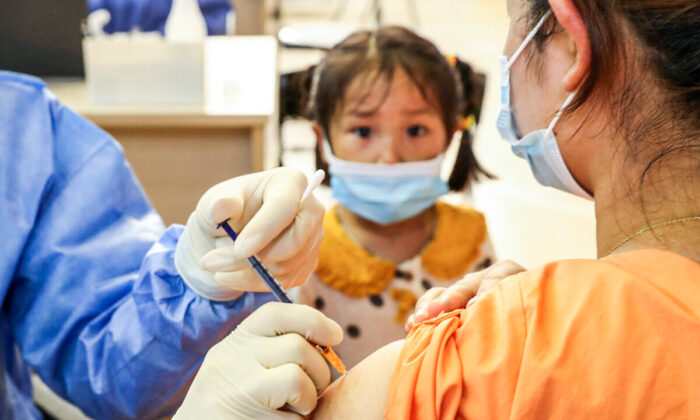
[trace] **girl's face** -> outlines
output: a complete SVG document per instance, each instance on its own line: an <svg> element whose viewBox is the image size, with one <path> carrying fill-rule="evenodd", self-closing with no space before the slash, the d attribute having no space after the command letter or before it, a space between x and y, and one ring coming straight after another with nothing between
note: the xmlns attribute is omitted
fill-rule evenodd
<svg viewBox="0 0 700 420"><path fill-rule="evenodd" d="M390 86L384 77L375 80L373 76L361 75L355 78L347 88L343 103L330 125L330 134L333 153L340 159L359 162L391 164L400 162L430 160L446 150L448 137L440 110L426 102L418 88L402 69L397 68Z"/></svg>

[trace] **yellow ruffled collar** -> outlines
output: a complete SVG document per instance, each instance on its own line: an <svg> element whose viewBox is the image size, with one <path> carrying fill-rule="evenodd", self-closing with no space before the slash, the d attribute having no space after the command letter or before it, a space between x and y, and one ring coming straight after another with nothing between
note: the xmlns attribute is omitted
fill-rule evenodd
<svg viewBox="0 0 700 420"><path fill-rule="evenodd" d="M334 207L327 212L324 219L325 234L319 253L319 263L316 273L323 282L347 295L355 297L366 297L381 293L387 288L395 276L397 264L373 255L351 239L340 224ZM486 227L483 215L474 209L437 202L438 220L434 238L421 254L422 266L428 273L440 280L456 279L464 274L480 255L482 245L486 237Z"/></svg>

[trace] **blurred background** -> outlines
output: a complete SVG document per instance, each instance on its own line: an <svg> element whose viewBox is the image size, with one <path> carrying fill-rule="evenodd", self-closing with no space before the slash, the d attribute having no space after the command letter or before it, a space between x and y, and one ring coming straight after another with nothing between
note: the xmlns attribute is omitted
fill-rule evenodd
<svg viewBox="0 0 700 420"><path fill-rule="evenodd" d="M51 0L4 1L0 15L0 69L19 71L42 77L60 100L113 135L123 146L128 159L152 201L167 223L184 223L206 188L227 178L284 164L311 174L315 169L315 140L309 121L285 117L285 74L302 70L322 59L324 51L354 30L382 25L405 25L434 42L445 54L454 54L488 77L480 124L476 127L475 148L479 161L498 179L479 183L465 193L471 203L485 214L497 255L531 268L555 259L596 257L593 203L537 184L525 161L515 157L494 128L499 105L498 59L507 33L506 1L498 0L175 0ZM78 411L70 411L37 383L37 398L50 414L59 418L80 418ZM317 193L327 203L332 202L328 190Z"/></svg>

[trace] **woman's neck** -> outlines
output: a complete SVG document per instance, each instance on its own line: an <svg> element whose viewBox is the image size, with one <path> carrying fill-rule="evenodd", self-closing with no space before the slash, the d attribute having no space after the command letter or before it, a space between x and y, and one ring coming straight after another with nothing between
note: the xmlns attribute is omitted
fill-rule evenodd
<svg viewBox="0 0 700 420"><path fill-rule="evenodd" d="M595 188L598 257L603 257L609 254L641 249L658 248L674 252L696 261L700 262L700 222L696 220L678 222L682 219L700 215L700 181L692 169L697 167L670 162L665 168L650 171L640 185L640 176L633 181L630 176L610 174L600 178L602 182ZM639 233L642 229L658 224L665 225Z"/></svg>
<svg viewBox="0 0 700 420"><path fill-rule="evenodd" d="M418 255L432 239L437 227L437 210L434 205L412 218L388 225L381 225L363 218L353 213L341 205L338 205L336 213L339 221L348 235L355 241L374 255L397 263L401 263Z"/></svg>

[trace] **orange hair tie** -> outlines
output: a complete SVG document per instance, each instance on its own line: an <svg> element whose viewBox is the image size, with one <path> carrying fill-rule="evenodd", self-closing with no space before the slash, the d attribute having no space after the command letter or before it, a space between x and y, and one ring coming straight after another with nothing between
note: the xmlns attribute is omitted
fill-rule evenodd
<svg viewBox="0 0 700 420"><path fill-rule="evenodd" d="M445 57L447 61L452 67L456 66L457 61L457 57L456 56L451 54L446 54Z"/></svg>
<svg viewBox="0 0 700 420"><path fill-rule="evenodd" d="M463 118L459 121L459 124L460 130L465 131L469 131L474 127L476 123L475 116L472 114L467 117Z"/></svg>

